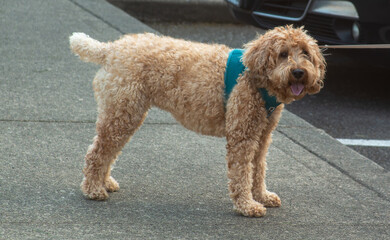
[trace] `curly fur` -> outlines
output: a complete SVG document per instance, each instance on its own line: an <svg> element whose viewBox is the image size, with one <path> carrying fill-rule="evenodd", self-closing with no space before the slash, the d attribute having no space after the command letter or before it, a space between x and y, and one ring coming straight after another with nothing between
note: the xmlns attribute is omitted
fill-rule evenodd
<svg viewBox="0 0 390 240"><path fill-rule="evenodd" d="M202 134L227 138L227 160L230 194L236 210L246 216L263 216L266 212L266 207L277 207L281 205L279 197L274 193L267 191L265 183L266 154L271 141L271 136L279 121L284 104L280 105L268 119L262 98L257 89L264 88L280 102L287 103L301 98L305 95L317 93L322 87L325 71L325 62L315 40L306 34L302 28L296 29L290 26L274 28L245 45L244 63L247 69L240 77L229 98L225 109L224 100L224 73L230 48L224 45L211 45L159 36L150 33L127 35L116 41L105 43L99 42L82 33L74 33L70 38L71 49L83 60L103 65L94 78L93 85L96 100L98 105L97 134L85 157L84 177L81 187L86 196L92 199L103 200L108 197L107 192L118 191L119 185L111 176L111 165L115 160L123 147L143 122L150 107L155 106L168 111L186 128ZM305 85L303 90L297 97L289 87L297 82ZM292 72L299 68L305 73L298 80Z"/></svg>

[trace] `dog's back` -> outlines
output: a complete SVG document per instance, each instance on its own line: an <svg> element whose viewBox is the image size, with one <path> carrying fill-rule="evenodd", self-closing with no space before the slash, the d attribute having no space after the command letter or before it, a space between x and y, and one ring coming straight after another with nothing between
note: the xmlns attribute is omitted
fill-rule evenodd
<svg viewBox="0 0 390 240"><path fill-rule="evenodd" d="M130 82L137 82L145 86L151 104L169 112L181 123L187 128L196 132L208 135L224 136L224 74L229 48L223 45L216 44L212 45L159 36L151 33L127 35L114 42L103 43L93 39L83 33L74 33L70 38L70 44L72 51L85 61L100 64L108 73ZM117 81L114 77L109 81ZM107 81L106 78L100 81Z"/></svg>

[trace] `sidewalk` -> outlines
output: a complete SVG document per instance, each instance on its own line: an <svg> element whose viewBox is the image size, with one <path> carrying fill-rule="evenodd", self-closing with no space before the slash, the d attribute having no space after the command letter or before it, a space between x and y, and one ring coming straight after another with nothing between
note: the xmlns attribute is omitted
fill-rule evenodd
<svg viewBox="0 0 390 240"><path fill-rule="evenodd" d="M337 142L325 133L286 111L275 134L268 158L267 186L282 198L282 208L269 209L265 218L246 218L234 213L228 194L225 160L225 140L197 135L178 125L169 114L156 109L151 110L145 123L125 148L112 173L121 185L121 190L102 202L86 200L80 191L84 155L95 134L96 105L93 96L91 81L98 67L81 61L70 52L67 39L72 32L82 31L101 41L115 40L124 33L154 31L103 0L20 0L16 1L0 0L0 60L0 166L0 239L365 239L390 239L390 174L376 164Z"/></svg>

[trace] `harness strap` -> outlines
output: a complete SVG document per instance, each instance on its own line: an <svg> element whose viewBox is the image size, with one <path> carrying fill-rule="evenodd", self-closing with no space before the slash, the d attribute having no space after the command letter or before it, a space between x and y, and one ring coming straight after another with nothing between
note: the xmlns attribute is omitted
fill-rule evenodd
<svg viewBox="0 0 390 240"><path fill-rule="evenodd" d="M234 87L237 83L237 78L243 73L246 68L242 61L242 57L245 49L233 49L229 54L227 62L226 67L224 78L225 84L225 106ZM262 97L265 102L265 107L267 111L267 117L269 117L276 108L278 106L282 103L278 102L275 96L270 96L265 88L259 88L258 90L262 96Z"/></svg>

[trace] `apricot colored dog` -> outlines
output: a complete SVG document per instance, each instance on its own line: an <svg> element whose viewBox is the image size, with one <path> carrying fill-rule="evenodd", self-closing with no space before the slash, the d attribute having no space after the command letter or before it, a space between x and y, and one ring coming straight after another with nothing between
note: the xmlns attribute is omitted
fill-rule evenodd
<svg viewBox="0 0 390 240"><path fill-rule="evenodd" d="M71 49L84 61L98 63L103 67L98 71L93 81L93 87L98 107L98 118L96 124L97 134L85 157L84 177L81 187L86 196L91 199L102 200L108 198L108 192L117 191L120 187L111 175L111 166L124 146L143 122L149 109L154 106L170 112L176 120L186 128L202 134L227 138L227 160L230 195L236 210L243 215L258 217L265 215L267 207L277 207L281 205L281 201L275 193L267 191L265 186L266 156L271 140L271 136L279 121L284 104L300 99L307 94L315 94L322 88L325 71L325 62L315 40L306 34L303 29L287 26L273 29L245 45L242 60L245 70L238 76L237 83L226 100L224 76L229 53L232 49L224 45L198 43L154 35L150 33L127 35L114 42L102 43L82 33L74 33L70 38ZM264 99L258 89L264 89L281 104L270 114L266 111Z"/></svg>

